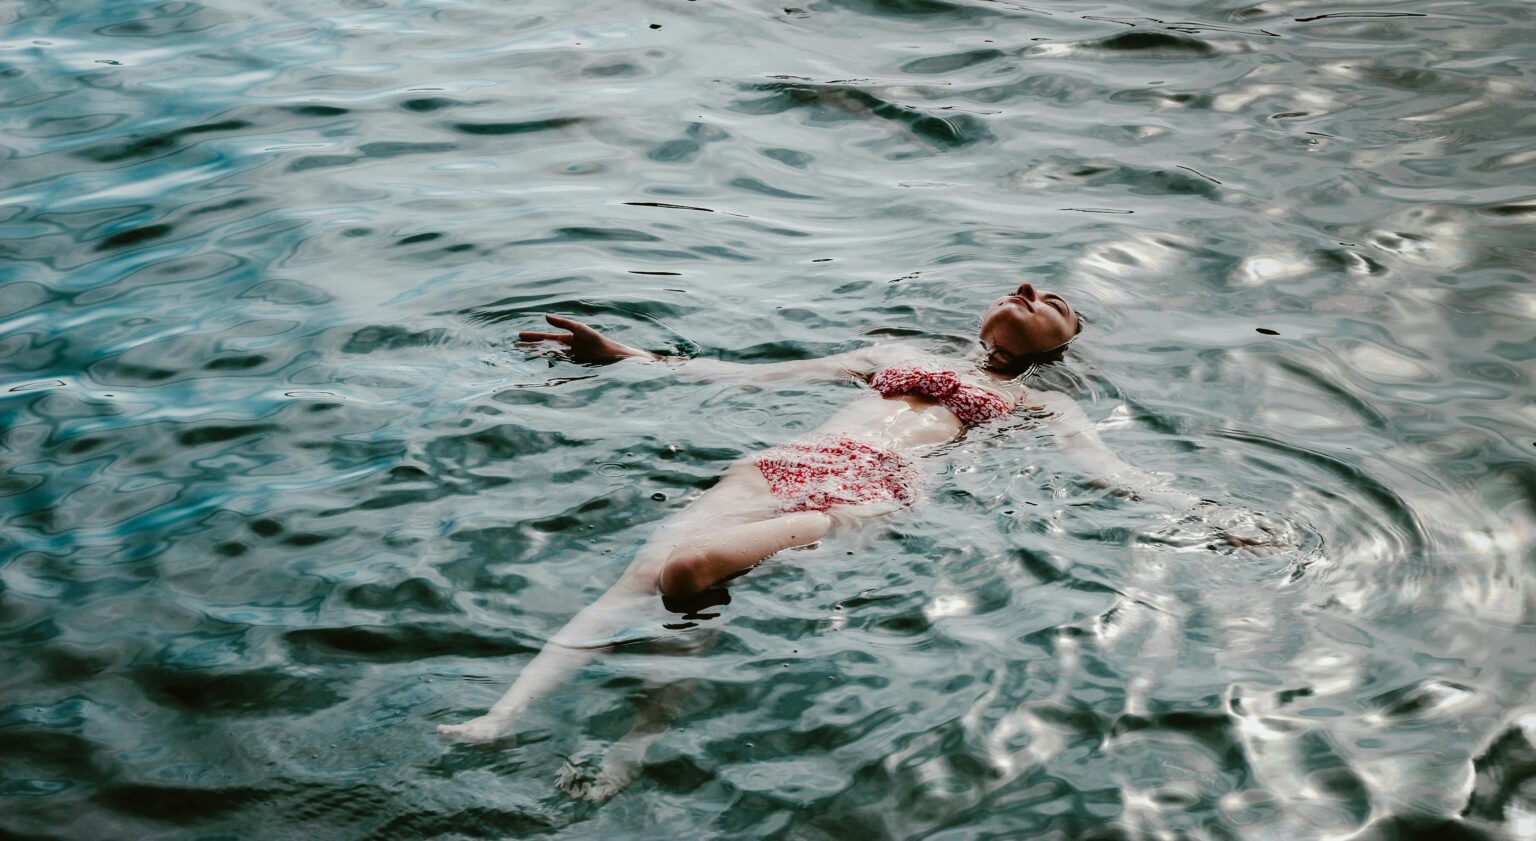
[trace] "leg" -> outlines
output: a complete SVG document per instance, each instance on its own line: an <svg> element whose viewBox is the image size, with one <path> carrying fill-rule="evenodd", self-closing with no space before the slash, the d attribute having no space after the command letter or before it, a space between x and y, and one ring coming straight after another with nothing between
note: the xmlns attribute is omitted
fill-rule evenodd
<svg viewBox="0 0 1536 841"><path fill-rule="evenodd" d="M466 741L486 743L498 740L512 730L517 720L534 701L560 687L568 677L597 656L601 649L591 641L605 637L633 622L636 616L642 615L654 596L632 590L621 582L571 619L522 670L513 684L485 715L457 725L439 725L438 734Z"/></svg>
<svg viewBox="0 0 1536 841"><path fill-rule="evenodd" d="M766 520L729 527L689 540L671 553L658 578L658 586L662 593L676 597L693 595L722 579L753 566L769 555L784 549L813 543L825 536L833 521L825 512L808 511L788 514Z"/></svg>
<svg viewBox="0 0 1536 841"><path fill-rule="evenodd" d="M625 788L635 775L650 744L666 732L672 710L680 706L688 691L688 684L680 682L658 688L644 696L638 705L637 718L630 731L607 751L595 775L589 778L579 767L568 761L562 768L557 778L559 786L573 797L592 800L607 799Z"/></svg>
<svg viewBox="0 0 1536 841"><path fill-rule="evenodd" d="M658 578L669 557L681 547L712 530L709 524L735 524L772 517L777 507L765 481L751 464L740 464L728 471L722 481L669 521L637 552L636 558L619 582L593 603L577 613L521 671L511 687L486 714L462 724L438 726L439 734L476 743L495 741L512 730L517 720L535 700L554 691L571 675L602 652L605 641L617 631L644 619L655 607Z"/></svg>

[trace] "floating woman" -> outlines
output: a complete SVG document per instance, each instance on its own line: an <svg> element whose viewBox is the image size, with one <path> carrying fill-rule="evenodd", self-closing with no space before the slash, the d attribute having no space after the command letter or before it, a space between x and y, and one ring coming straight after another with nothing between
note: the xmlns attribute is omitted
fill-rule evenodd
<svg viewBox="0 0 1536 841"><path fill-rule="evenodd" d="M1081 321L1066 299L1026 283L988 305L979 325L980 352L939 365L908 344L881 344L818 359L758 364L664 357L615 342L584 323L552 315L545 318L562 332L524 331L519 336L528 348L552 341L559 353L581 363L606 363L632 358L675 364L690 377L761 381L860 381L869 387L808 436L769 449L731 465L720 480L684 510L662 523L616 584L557 633L485 715L461 724L439 726L439 734L468 741L490 742L509 734L530 704L552 692L604 648L591 641L608 639L653 609L658 596L688 597L753 566L776 552L817 542L838 524L889 513L913 502L919 478L918 459L926 452L951 441L964 431L1023 410L1040 419L1057 443L1097 485L1183 513L1203 504L1198 497L1164 486L1158 479L1123 462L1101 442L1082 409L1066 395L1024 388L1020 375L1037 362L1057 358L1080 331ZM587 796L605 796L623 786L649 740L639 727L625 749L611 752L597 784L580 790ZM1224 536L1236 545L1268 542L1268 530L1249 521L1247 531L1229 530Z"/></svg>

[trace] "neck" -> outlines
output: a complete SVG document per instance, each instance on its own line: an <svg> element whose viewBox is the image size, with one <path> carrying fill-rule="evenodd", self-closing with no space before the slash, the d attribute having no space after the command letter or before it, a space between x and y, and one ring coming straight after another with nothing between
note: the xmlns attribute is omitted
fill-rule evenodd
<svg viewBox="0 0 1536 841"><path fill-rule="evenodd" d="M990 377L997 380L1004 381L1012 380L1027 370L1032 363L1028 362L1017 362L1007 365L997 362L995 355L988 352L983 348L977 354L973 354L977 368Z"/></svg>

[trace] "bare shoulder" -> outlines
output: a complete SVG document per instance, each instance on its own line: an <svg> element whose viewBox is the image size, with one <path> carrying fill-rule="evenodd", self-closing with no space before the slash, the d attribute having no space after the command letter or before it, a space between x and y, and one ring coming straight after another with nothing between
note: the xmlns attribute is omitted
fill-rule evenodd
<svg viewBox="0 0 1536 841"><path fill-rule="evenodd" d="M1068 404L1076 407L1076 401L1066 395L1059 392L1041 389L1029 389L1021 400L1021 405L1031 408L1047 409Z"/></svg>
<svg viewBox="0 0 1536 841"><path fill-rule="evenodd" d="M877 370L901 364L915 362L923 357L923 350L913 342L890 341L877 343L853 352L858 355L860 360L866 367L865 373L871 373Z"/></svg>
<svg viewBox="0 0 1536 841"><path fill-rule="evenodd" d="M1019 401L1019 407L1025 411L1036 413L1046 420L1071 425L1080 425L1086 421L1086 414L1076 400L1067 395L1055 391L1030 389Z"/></svg>

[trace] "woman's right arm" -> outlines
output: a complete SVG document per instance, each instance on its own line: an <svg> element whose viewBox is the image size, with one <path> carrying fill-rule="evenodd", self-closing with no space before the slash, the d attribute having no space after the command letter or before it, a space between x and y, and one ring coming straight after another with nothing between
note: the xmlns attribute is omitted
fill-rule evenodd
<svg viewBox="0 0 1536 841"><path fill-rule="evenodd" d="M659 355L614 341L585 323L555 315L546 315L546 320L553 326L561 328L561 332L523 331L519 334L520 344L531 345L548 341L563 345L565 354L575 362L605 364L631 358L669 363L687 375L704 379L752 382L787 381L835 381L869 374L879 364L877 348L871 347L814 359L767 363L740 363L721 360Z"/></svg>

